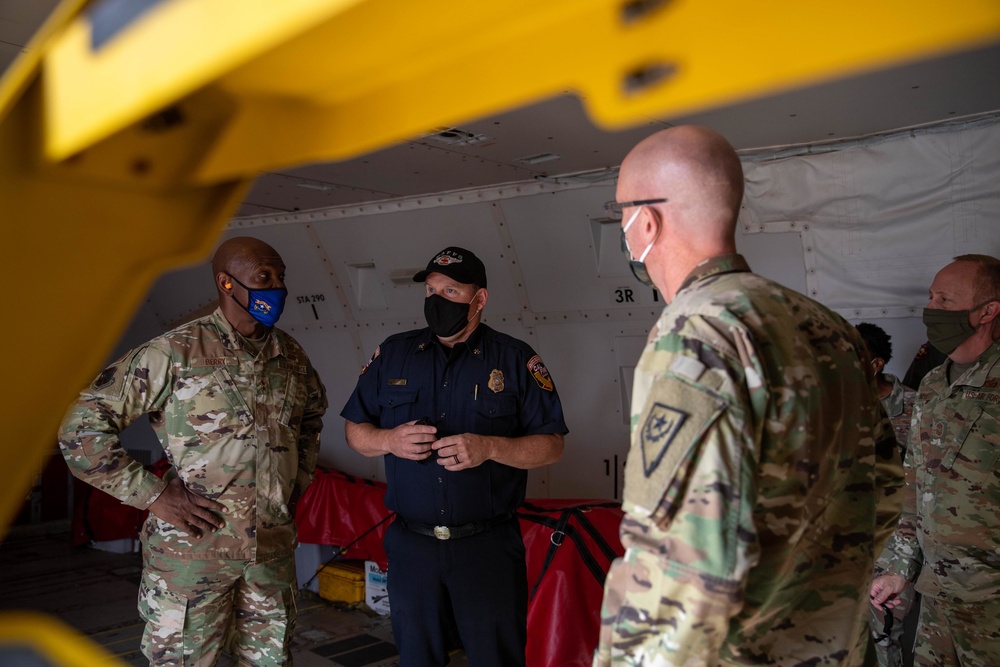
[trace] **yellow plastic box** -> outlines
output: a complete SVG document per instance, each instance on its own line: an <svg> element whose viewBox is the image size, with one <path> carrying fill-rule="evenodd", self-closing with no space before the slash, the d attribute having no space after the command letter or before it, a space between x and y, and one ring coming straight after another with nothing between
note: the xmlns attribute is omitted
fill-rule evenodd
<svg viewBox="0 0 1000 667"><path fill-rule="evenodd" d="M345 560L320 567L318 574L320 596L327 600L348 603L364 602L365 598L365 570L363 561Z"/></svg>

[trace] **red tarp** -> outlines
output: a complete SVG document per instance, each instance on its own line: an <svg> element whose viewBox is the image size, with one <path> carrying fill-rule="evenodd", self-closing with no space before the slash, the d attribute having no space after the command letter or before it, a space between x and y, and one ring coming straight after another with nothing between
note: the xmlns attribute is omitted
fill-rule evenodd
<svg viewBox="0 0 1000 667"><path fill-rule="evenodd" d="M300 501L296 511L296 521L299 541L305 543L337 546L345 550L340 556L345 559L370 560L376 561L383 570L387 568L387 559L382 544L384 533L391 521L392 513L384 506L385 484L357 478L335 470L317 467L313 483L307 489Z"/></svg>
<svg viewBox="0 0 1000 667"><path fill-rule="evenodd" d="M525 545L529 589L527 667L570 667L590 665L597 642L604 578L613 558L624 553L617 534L622 515L619 504L596 500L546 500L529 500L518 512ZM346 547L343 558L375 560L385 569L387 560L381 542L391 514L384 506L385 484L360 480L334 470L318 469L315 480L300 502L296 518L301 542Z"/></svg>
<svg viewBox="0 0 1000 667"><path fill-rule="evenodd" d="M617 533L622 516L619 504L604 501L556 500L528 500L518 511L525 545L530 598L528 610L527 667L585 667L591 665L594 650L597 646L604 580L612 560L624 553Z"/></svg>

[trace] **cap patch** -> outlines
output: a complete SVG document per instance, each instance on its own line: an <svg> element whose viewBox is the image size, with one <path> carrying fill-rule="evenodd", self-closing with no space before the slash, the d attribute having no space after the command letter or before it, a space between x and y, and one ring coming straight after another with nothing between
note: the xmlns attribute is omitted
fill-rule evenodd
<svg viewBox="0 0 1000 667"><path fill-rule="evenodd" d="M463 259L461 255L453 254L455 253L446 252L437 256L433 261L436 264L440 266L448 266L454 264L462 263Z"/></svg>

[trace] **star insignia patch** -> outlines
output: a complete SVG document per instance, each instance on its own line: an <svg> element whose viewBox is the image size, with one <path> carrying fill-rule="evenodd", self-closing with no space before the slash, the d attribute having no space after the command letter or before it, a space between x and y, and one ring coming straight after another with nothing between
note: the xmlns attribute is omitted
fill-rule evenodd
<svg viewBox="0 0 1000 667"><path fill-rule="evenodd" d="M640 435L644 474L648 478L658 466L674 437L687 417L687 413L660 403L655 403L648 413Z"/></svg>

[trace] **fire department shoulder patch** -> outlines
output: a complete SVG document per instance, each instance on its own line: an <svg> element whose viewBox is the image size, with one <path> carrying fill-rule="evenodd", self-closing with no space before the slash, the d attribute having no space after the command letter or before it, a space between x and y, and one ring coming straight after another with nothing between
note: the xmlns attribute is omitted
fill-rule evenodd
<svg viewBox="0 0 1000 667"><path fill-rule="evenodd" d="M550 392L554 390L554 385L545 365L540 356L536 354L527 363L527 368L538 385L542 389Z"/></svg>
<svg viewBox="0 0 1000 667"><path fill-rule="evenodd" d="M364 374L370 366L380 354L380 346L377 347L371 358L368 361L363 367L360 372L359 376Z"/></svg>

